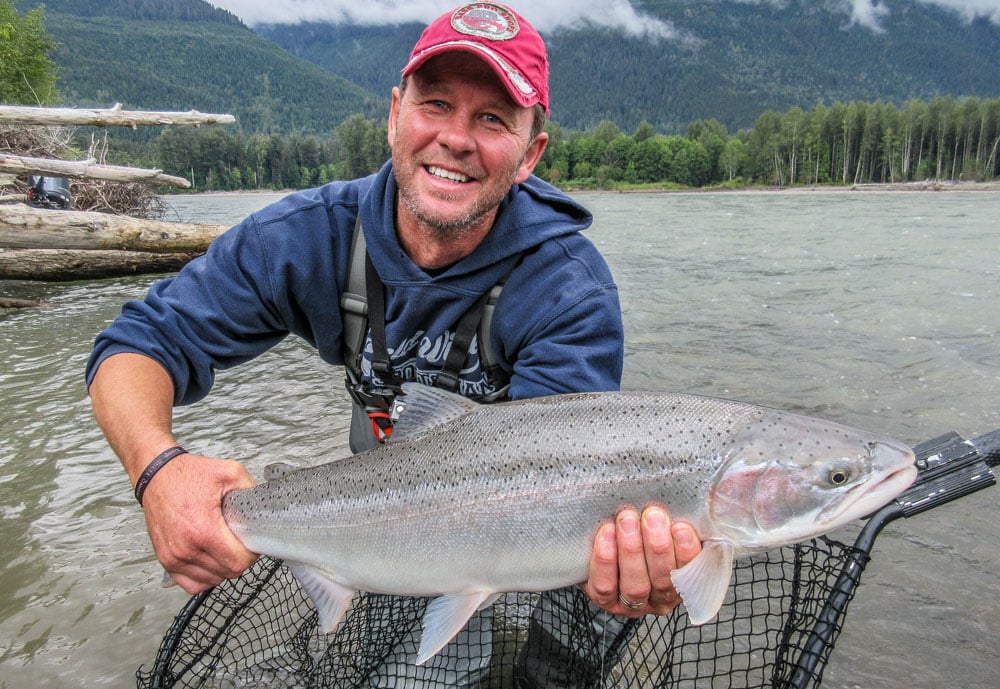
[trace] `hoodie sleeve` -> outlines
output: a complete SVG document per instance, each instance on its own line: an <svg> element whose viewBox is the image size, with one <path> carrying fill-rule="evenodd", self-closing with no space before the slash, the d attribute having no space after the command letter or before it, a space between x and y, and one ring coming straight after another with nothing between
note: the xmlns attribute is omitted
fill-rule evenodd
<svg viewBox="0 0 1000 689"><path fill-rule="evenodd" d="M98 336L85 373L88 386L102 360L121 352L137 352L156 360L167 370L175 386L175 404L189 404L206 396L213 384L216 371L250 360L277 344L289 333L296 333L318 348L322 357L331 363L341 363L342 326L337 308L338 276L344 274L353 219L319 202L289 204L262 215L253 215L212 242L207 253L186 265L176 276L153 284L144 300L127 302L116 320ZM347 226L347 242L330 228ZM337 215L344 215L343 222L334 222Z"/></svg>
<svg viewBox="0 0 1000 689"><path fill-rule="evenodd" d="M617 287L603 258L588 240L578 234L546 243L545 248L527 257L515 272L523 272L524 280L509 280L508 285L517 287L509 293L506 286L497 307L498 329L509 336L502 335L501 351L514 352L510 394L513 400L561 393L619 390L623 368L623 326Z"/></svg>

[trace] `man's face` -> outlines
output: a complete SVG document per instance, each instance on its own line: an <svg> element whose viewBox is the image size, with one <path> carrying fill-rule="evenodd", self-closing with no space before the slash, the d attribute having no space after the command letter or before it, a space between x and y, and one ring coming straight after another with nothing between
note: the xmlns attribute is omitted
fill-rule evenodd
<svg viewBox="0 0 1000 689"><path fill-rule="evenodd" d="M497 207L513 184L522 182L530 175L544 148L548 136L543 133L529 141L534 112L514 103L493 71L479 58L466 53L445 53L432 59L411 76L404 94L394 88L389 121L389 137L395 176L403 202L397 211L399 223L418 223L440 235L453 236L491 227Z"/></svg>

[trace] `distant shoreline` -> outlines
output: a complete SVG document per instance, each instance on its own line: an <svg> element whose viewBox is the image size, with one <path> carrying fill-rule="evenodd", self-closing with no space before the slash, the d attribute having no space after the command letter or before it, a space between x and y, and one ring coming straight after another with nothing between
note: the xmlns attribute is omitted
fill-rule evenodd
<svg viewBox="0 0 1000 689"><path fill-rule="evenodd" d="M869 183L853 185L814 185L780 186L753 186L729 188L722 187L698 188L630 188L624 189L602 188L568 187L562 190L568 193L631 193L718 194L761 193L781 194L786 193L838 193L895 192L1000 192L1000 180L988 182L955 182L926 180L928 181L901 183Z"/></svg>
<svg viewBox="0 0 1000 689"><path fill-rule="evenodd" d="M1000 192L1000 180L985 182L956 182L928 180L924 181L900 183L869 183L850 185L753 186L730 188L721 187L699 188L674 188L642 187L617 189L609 188L566 187L561 190L567 193L612 193L617 194L638 193L706 194L711 193L811 193L918 192ZM164 196L228 196L275 194L283 195L300 191L295 189L273 190L246 190L201 191L176 194L168 194Z"/></svg>

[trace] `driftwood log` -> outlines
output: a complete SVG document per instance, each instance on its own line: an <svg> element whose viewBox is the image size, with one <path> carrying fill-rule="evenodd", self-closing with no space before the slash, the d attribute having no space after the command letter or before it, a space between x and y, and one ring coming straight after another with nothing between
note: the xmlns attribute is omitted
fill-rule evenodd
<svg viewBox="0 0 1000 689"><path fill-rule="evenodd" d="M197 253L162 253L116 250L27 249L10 249L0 248L0 278L7 279L39 280L52 282L107 278L129 275L177 271L195 257ZM31 306L35 304L26 302L21 304L9 304L8 308ZM5 300L0 298L0 307Z"/></svg>
<svg viewBox="0 0 1000 689"><path fill-rule="evenodd" d="M191 126L235 124L236 120L234 116L226 114L204 114L193 110L186 112L132 111L122 110L119 103L109 109L46 108L19 106L0 106L0 123L7 123L19 125L106 126L126 126L134 129L141 125L187 125Z"/></svg>
<svg viewBox="0 0 1000 689"><path fill-rule="evenodd" d="M118 182L141 182L183 188L190 188L190 182L183 178L163 174L161 170L135 168L100 164L94 158L71 161L21 156L0 152L0 172L19 174L30 174L39 173L52 176L97 179Z"/></svg>
<svg viewBox="0 0 1000 689"><path fill-rule="evenodd" d="M28 279L50 281L103 278L124 275L175 271L206 250L210 242L227 228L221 225L172 223L103 213L36 209L11 201L24 201L23 195L3 193L0 200L0 279ZM123 126L135 129L141 125L178 125L197 126L236 123L232 115L205 114L198 112L125 111L117 104L109 109L44 108L0 105L0 125L13 125L17 129L34 125L56 127L87 126ZM129 183L156 184L186 188L190 185L187 179L165 175L160 171L104 165L92 159L71 161L17 155L12 152L0 152L0 185L11 185L15 176L34 174ZM20 308L33 303L0 296L0 308Z"/></svg>
<svg viewBox="0 0 1000 689"><path fill-rule="evenodd" d="M51 281L104 278L117 276L176 271L192 259L205 252L211 241L229 227L215 224L192 224L147 220L101 213L36 209L20 204L0 207L0 279L25 279Z"/></svg>
<svg viewBox="0 0 1000 689"><path fill-rule="evenodd" d="M0 206L0 248L23 249L125 250L158 253L203 253L213 239L226 230L228 226L216 224L189 224L140 219L103 213L36 209L23 204Z"/></svg>
<svg viewBox="0 0 1000 689"><path fill-rule="evenodd" d="M41 302L21 299L4 297L0 296L0 309L31 308L41 306Z"/></svg>

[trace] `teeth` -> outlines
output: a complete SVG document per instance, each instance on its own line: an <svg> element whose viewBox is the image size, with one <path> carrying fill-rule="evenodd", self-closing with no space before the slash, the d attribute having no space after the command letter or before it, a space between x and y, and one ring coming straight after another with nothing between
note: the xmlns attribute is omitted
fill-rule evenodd
<svg viewBox="0 0 1000 689"><path fill-rule="evenodd" d="M459 173L453 172L434 166L429 166L428 171L433 175L456 182L470 182L471 178L465 176Z"/></svg>

